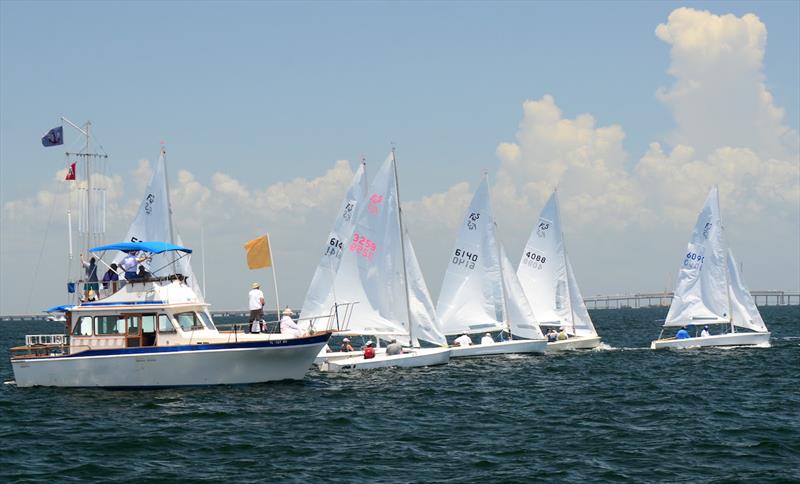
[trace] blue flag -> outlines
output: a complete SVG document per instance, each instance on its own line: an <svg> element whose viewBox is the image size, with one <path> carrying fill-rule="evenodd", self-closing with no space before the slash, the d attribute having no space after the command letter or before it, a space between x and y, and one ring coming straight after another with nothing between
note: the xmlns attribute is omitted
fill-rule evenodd
<svg viewBox="0 0 800 484"><path fill-rule="evenodd" d="M59 126L48 131L48 133L43 136L41 140L44 147L54 146L63 144L63 126Z"/></svg>

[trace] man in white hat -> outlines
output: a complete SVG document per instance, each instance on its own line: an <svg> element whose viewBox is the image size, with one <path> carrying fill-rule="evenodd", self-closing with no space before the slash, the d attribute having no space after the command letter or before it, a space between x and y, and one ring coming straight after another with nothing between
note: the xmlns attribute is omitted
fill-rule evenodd
<svg viewBox="0 0 800 484"><path fill-rule="evenodd" d="M280 321L280 331L282 336L288 338L296 338L303 335L303 331L292 318L293 312L288 306L282 311L282 317Z"/></svg>
<svg viewBox="0 0 800 484"><path fill-rule="evenodd" d="M481 345L493 344L494 342L490 332L489 334L488 332L482 337L481 341Z"/></svg>
<svg viewBox="0 0 800 484"><path fill-rule="evenodd" d="M250 317L249 321L251 325L251 332L256 333L260 333L260 323L263 319L263 308L265 304L265 300L263 292L260 289L260 284L257 282L253 282L251 286L252 287L249 293L249 303Z"/></svg>

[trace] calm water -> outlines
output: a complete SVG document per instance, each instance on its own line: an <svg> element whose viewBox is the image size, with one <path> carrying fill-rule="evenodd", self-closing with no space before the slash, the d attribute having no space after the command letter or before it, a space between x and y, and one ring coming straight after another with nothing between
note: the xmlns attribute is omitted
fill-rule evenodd
<svg viewBox="0 0 800 484"><path fill-rule="evenodd" d="M303 382L136 392L0 387L0 481L106 480L110 479L171 480L302 481L312 479L331 481L523 481L541 479L560 481L800 481L800 307L761 309L773 335L772 348L652 352L646 348L659 331L656 319L665 317L665 309L598 311L591 314L609 349L559 355L455 361L444 367L403 371L385 370L337 375L310 372ZM25 333L54 332L59 326L51 323L0 323L0 348L21 344ZM0 379L13 379L6 355L0 361Z"/></svg>

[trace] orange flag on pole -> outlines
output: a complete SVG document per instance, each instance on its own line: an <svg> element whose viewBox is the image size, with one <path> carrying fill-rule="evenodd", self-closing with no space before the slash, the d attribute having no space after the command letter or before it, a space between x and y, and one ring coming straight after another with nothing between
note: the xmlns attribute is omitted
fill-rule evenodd
<svg viewBox="0 0 800 484"><path fill-rule="evenodd" d="M244 244L244 247L246 251L247 262L249 269L267 268L272 266L271 253L268 236L266 235L249 241Z"/></svg>

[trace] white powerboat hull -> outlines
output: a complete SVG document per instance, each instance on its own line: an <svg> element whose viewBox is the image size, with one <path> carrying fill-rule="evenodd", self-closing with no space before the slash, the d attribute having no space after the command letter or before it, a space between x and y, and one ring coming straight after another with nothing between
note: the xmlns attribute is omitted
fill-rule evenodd
<svg viewBox="0 0 800 484"><path fill-rule="evenodd" d="M91 350L65 356L13 359L12 364L17 387L42 386L75 387L135 388L254 383L283 380L301 380L330 336L326 333L310 337L284 340L155 347L127 348L103 350Z"/></svg>
<svg viewBox="0 0 800 484"><path fill-rule="evenodd" d="M770 332L743 332L741 333L732 333L702 337L695 337L683 339L676 339L672 338L656 340L651 342L651 349L658 349L671 348L675 349L701 347L740 346L769 346Z"/></svg>
<svg viewBox="0 0 800 484"><path fill-rule="evenodd" d="M448 363L450 356L450 348L416 348L414 349L404 349L404 353L397 355L376 354L375 358L365 359L361 356L333 360L325 363L319 368L323 371L336 372L351 370L361 370L394 367L410 368L440 365Z"/></svg>
<svg viewBox="0 0 800 484"><path fill-rule="evenodd" d="M477 357L505 354L532 353L544 353L547 345L546 341L542 340L511 340L513 341L497 342L490 344L482 344L466 346L455 346L450 348L451 352L449 357L454 358Z"/></svg>
<svg viewBox="0 0 800 484"><path fill-rule="evenodd" d="M602 339L598 336L577 336L564 340L547 343L547 352L549 353L568 350L591 349L598 347Z"/></svg>

